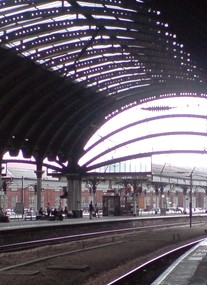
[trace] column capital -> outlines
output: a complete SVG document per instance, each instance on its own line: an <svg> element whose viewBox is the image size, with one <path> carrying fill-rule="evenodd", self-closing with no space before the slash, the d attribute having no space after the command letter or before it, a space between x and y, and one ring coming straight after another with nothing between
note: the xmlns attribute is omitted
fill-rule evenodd
<svg viewBox="0 0 207 285"><path fill-rule="evenodd" d="M36 177L41 178L43 174L45 171L41 170L35 170L34 173L38 176Z"/></svg>
<svg viewBox="0 0 207 285"><path fill-rule="evenodd" d="M68 180L80 180L81 179L81 175L77 173L67 173L69 174L65 174L65 176L67 179Z"/></svg>

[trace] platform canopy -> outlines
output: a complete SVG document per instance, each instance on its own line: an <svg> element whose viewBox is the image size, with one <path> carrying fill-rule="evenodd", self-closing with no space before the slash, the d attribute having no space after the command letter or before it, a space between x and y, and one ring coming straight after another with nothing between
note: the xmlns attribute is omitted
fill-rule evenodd
<svg viewBox="0 0 207 285"><path fill-rule="evenodd" d="M17 155L21 149L25 158L33 156L37 159L47 158L51 161L57 161L61 164L67 162L67 168L76 171L78 161L85 153L84 146L95 131L94 125L98 128L111 118L130 108L145 102L163 98L182 96L207 97L207 72L204 65L205 59L201 60L202 52L206 49L192 37L195 33L199 39L204 39L206 35L203 31L202 17L197 14L192 14L198 12L202 14L206 5L200 1L181 1L167 0L163 1L119 0L69 0L65 1L39 0L0 0L0 144L0 158L7 151L13 156ZM158 6L157 2L163 2L168 3L167 7L162 5ZM173 15L168 14L169 8ZM187 15L184 9L188 7Z"/></svg>

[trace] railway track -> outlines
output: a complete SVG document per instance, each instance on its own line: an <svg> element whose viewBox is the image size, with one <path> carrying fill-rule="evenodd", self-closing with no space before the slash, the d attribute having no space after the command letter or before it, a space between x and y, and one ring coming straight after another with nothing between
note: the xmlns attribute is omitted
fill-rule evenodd
<svg viewBox="0 0 207 285"><path fill-rule="evenodd" d="M107 284L108 285L126 285L124 284L133 285L138 284L151 285L166 269L182 255L188 251L191 248L200 242L204 240L203 239L199 239L197 240L189 243L185 245L169 251L147 262L136 268L124 275L118 278Z"/></svg>
<svg viewBox="0 0 207 285"><path fill-rule="evenodd" d="M146 226L127 228L123 228L112 230L105 231L107 230L105 230L85 233L75 234L53 238L48 238L28 241L2 245L0 245L0 253L20 251L23 250L30 249L42 246L57 244L75 241L83 241L87 239L103 237L104 236L111 236L119 234L124 234L133 232L137 231L147 231L159 228L161 229L166 228L178 227L182 226L186 226L186 223L182 222L182 223L160 224ZM193 224L195 225L204 224L203 222L194 222Z"/></svg>
<svg viewBox="0 0 207 285"><path fill-rule="evenodd" d="M142 265L145 261L145 256L158 250L162 251L162 247L169 246L175 248L181 243L191 238L195 238L203 232L203 223L193 225L195 233L189 234L189 227L181 223L178 227L177 223L169 225L160 225L137 228L98 232L60 237L52 240L48 239L15 244L6 246L6 250L0 254L1 263L0 270L0 285L10 284L14 285L35 284L41 283L41 285L67 285L85 285L93 277L101 274L101 280L89 284L105 285L110 280L115 279L108 272L132 260L136 260L136 264ZM119 275L124 272L129 270L133 265L129 263L127 268L120 269ZM150 256L150 260L155 257Z"/></svg>

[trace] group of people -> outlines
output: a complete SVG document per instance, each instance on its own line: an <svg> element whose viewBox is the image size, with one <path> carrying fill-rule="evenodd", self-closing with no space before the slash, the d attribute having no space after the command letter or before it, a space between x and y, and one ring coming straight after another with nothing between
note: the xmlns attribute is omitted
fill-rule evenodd
<svg viewBox="0 0 207 285"><path fill-rule="evenodd" d="M46 218L50 219L50 217L54 217L54 220L63 220L63 214L64 214L66 218L68 215L68 210L66 206L64 210L63 211L62 207L51 209L51 207L49 203L48 202L46 212L44 211L42 207L39 210L39 216L42 217L48 217Z"/></svg>
<svg viewBox="0 0 207 285"><path fill-rule="evenodd" d="M65 207L64 211L62 208L58 209L56 208L52 210L49 203L48 203L47 207L46 212L44 211L42 207L39 210L39 216L42 217L47 217L49 219L51 216L54 217L55 220L63 220L63 213L67 218L69 214L67 207ZM89 218L92 219L94 218L92 217L99 217L99 210L97 204L93 205L93 204L92 200L89 205Z"/></svg>
<svg viewBox="0 0 207 285"><path fill-rule="evenodd" d="M97 204L96 203L94 207L92 200L89 205L89 218L92 219L94 217L99 217L99 212Z"/></svg>
<svg viewBox="0 0 207 285"><path fill-rule="evenodd" d="M4 208L0 208L0 222L9 222L10 220L9 221L9 216L7 216L6 212L2 209Z"/></svg>

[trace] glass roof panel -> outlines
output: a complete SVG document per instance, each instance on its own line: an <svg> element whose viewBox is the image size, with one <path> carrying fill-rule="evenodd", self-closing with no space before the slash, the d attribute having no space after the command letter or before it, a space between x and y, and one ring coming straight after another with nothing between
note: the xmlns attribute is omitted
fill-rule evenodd
<svg viewBox="0 0 207 285"><path fill-rule="evenodd" d="M36 4L35 7L40 10L55 8L62 7L71 7L70 3L67 1L50 1L50 3L42 4Z"/></svg>
<svg viewBox="0 0 207 285"><path fill-rule="evenodd" d="M112 20L116 20L116 18L111 16L103 15L94 15L93 13L92 17L95 19L101 19Z"/></svg>
<svg viewBox="0 0 207 285"><path fill-rule="evenodd" d="M1 7L0 10L1 8L1 13L4 14L4 18L6 16L8 17L14 15L18 15L16 14L21 13L27 11L32 11L36 10L36 8L32 6L29 6L28 4L22 5L9 6L4 8Z"/></svg>
<svg viewBox="0 0 207 285"><path fill-rule="evenodd" d="M110 9L113 10L118 10L126 12L132 12L136 13L137 11L133 9L129 9L125 7L126 8L119 7L121 6L110 5L106 4L105 6Z"/></svg>
<svg viewBox="0 0 207 285"><path fill-rule="evenodd" d="M37 1L23 2L16 0L16 2L5 1L0 7L2 22L0 26L0 43L5 47L16 49L18 53L46 66L46 68L58 71L58 75L65 76L76 81L84 81L84 87L96 86L96 92L106 91L103 96L116 96L120 98L127 97L131 90L150 85L155 86L167 80L172 80L182 78L192 81L201 82L200 72L190 58L189 53L185 52L182 43L175 41L176 34L170 32L167 23L163 23L156 11L146 9L141 1L132 0L132 5L126 5L124 1L97 0L67 1ZM149 68L149 57L155 61ZM141 66L143 73L138 74L136 70ZM66 70L73 65L76 71ZM107 89L104 83L112 81ZM172 57L167 56L169 52L173 53ZM143 78L144 73L148 74L147 78ZM98 76L94 83L91 81ZM124 76L128 72L128 77Z"/></svg>
<svg viewBox="0 0 207 285"><path fill-rule="evenodd" d="M103 141L86 154L81 163L85 160L86 161L96 153L97 154L105 150L136 137L142 137L152 135L157 133L180 132L189 132L187 139L187 146L186 143L186 138L184 135L176 136L163 136L148 140L137 142L133 144L135 151L134 153L139 152L156 151L164 149L165 144L170 149L180 149L184 148L191 149L207 149L207 140L205 135L201 136L190 135L191 131L205 134L207 130L207 123L206 110L207 104L206 99L190 98L187 102L185 97L181 98L169 98L164 100L152 101L128 110L118 115L101 127L91 139L86 146L86 148L98 141L114 130L116 130L118 125L121 127L129 125L140 120L145 120L144 124L135 125L128 128L103 140ZM202 118L188 117L178 117L162 119L151 121L148 119L166 115L192 115L196 114L204 116ZM124 149L129 146L125 146L119 150L115 150L107 155L98 160L99 162L111 156L116 157L123 151L127 154L127 150ZM133 154L133 148L130 144L130 152L128 155Z"/></svg>
<svg viewBox="0 0 207 285"><path fill-rule="evenodd" d="M99 8L97 7L101 8L105 7L101 4L96 2L89 2L85 1L87 2L81 1L75 1L82 7L94 7Z"/></svg>

